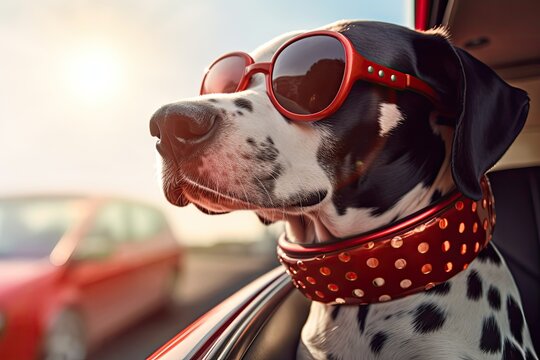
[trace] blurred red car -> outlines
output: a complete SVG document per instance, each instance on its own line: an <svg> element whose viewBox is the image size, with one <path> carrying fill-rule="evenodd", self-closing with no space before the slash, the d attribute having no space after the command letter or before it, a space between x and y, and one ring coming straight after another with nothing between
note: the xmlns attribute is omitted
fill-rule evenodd
<svg viewBox="0 0 540 360"><path fill-rule="evenodd" d="M81 197L55 197L37 196L0 199L0 359L61 359L72 360L85 358L89 349L146 314L167 303L173 297L176 280L181 269L182 251L161 212L151 207L130 201Z"/></svg>

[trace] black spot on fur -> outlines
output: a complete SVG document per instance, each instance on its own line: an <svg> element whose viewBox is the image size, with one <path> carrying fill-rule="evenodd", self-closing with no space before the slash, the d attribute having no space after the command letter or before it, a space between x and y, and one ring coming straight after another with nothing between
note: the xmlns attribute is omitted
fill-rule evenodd
<svg viewBox="0 0 540 360"><path fill-rule="evenodd" d="M267 162L271 162L276 160L278 155L274 152L259 152L256 154L256 158L261 161Z"/></svg>
<svg viewBox="0 0 540 360"><path fill-rule="evenodd" d="M242 116L243 114L243 112L239 110L235 113L238 115Z"/></svg>
<svg viewBox="0 0 540 360"><path fill-rule="evenodd" d="M446 295L450 292L451 288L451 284L449 282L445 282L440 284L426 291L427 294L441 295L442 296Z"/></svg>
<svg viewBox="0 0 540 360"><path fill-rule="evenodd" d="M258 160L265 162L272 162L276 160L279 154L279 152L275 147L271 146L261 146L255 155Z"/></svg>
<svg viewBox="0 0 540 360"><path fill-rule="evenodd" d="M373 353L378 354L382 349L384 345L388 338L387 334L383 332L377 332L372 338L370 344L370 348Z"/></svg>
<svg viewBox="0 0 540 360"><path fill-rule="evenodd" d="M255 185L263 191L271 193L275 190L275 183L280 176L283 172L283 167L280 163L275 163L270 171L266 176L259 179L259 181L255 181Z"/></svg>
<svg viewBox="0 0 540 360"><path fill-rule="evenodd" d="M436 331L440 329L444 324L446 320L446 316L445 312L434 303L422 303L415 311L413 322L414 331L418 333L424 334Z"/></svg>
<svg viewBox="0 0 540 360"><path fill-rule="evenodd" d="M499 255L491 244L488 244L488 246L478 254L477 259L482 262L489 262L495 265L500 265L502 261Z"/></svg>
<svg viewBox="0 0 540 360"><path fill-rule="evenodd" d="M483 321L482 331L480 341L480 348L483 352L492 353L498 353L501 349L501 336L500 331L498 325L494 316L490 316L489 318L485 318Z"/></svg>
<svg viewBox="0 0 540 360"><path fill-rule="evenodd" d="M281 164L277 163L272 168L267 177L262 178L263 182L266 181L275 181L283 172L283 168Z"/></svg>
<svg viewBox="0 0 540 360"><path fill-rule="evenodd" d="M524 360L523 354L522 353L519 348L518 348L507 338L506 337L504 344L502 358L502 360Z"/></svg>
<svg viewBox="0 0 540 360"><path fill-rule="evenodd" d="M209 102L214 103L218 103L218 100L213 98L212 99L208 99Z"/></svg>
<svg viewBox="0 0 540 360"><path fill-rule="evenodd" d="M435 190L432 195L431 199L431 203L434 203L438 201L442 196L442 195L441 191L437 190Z"/></svg>
<svg viewBox="0 0 540 360"><path fill-rule="evenodd" d="M472 270L468 276L467 281L467 298L474 301L478 301L482 296L483 290L482 281L477 271L473 270Z"/></svg>
<svg viewBox="0 0 540 360"><path fill-rule="evenodd" d="M263 162L275 162L279 154L279 150L275 146L273 141L269 136L263 141L257 144L254 138L249 137L245 140L251 147L255 149L255 158Z"/></svg>
<svg viewBox="0 0 540 360"><path fill-rule="evenodd" d="M517 302L512 295L509 295L507 299L507 304L508 317L510 326L510 330L513 336L518 342L521 346L523 343L523 333L524 321L522 313L520 308Z"/></svg>
<svg viewBox="0 0 540 360"><path fill-rule="evenodd" d="M253 104L250 100L243 98L238 98L234 100L234 104L238 107L246 110L250 112L253 112Z"/></svg>
<svg viewBox="0 0 540 360"><path fill-rule="evenodd" d="M358 307L357 319L359 326L360 332L363 333L365 329L366 321L369 310L369 305L362 305Z"/></svg>
<svg viewBox="0 0 540 360"><path fill-rule="evenodd" d="M488 289L487 297L489 304L491 308L497 311L500 310L501 306L501 298L499 290L495 287L494 286L490 286L489 291Z"/></svg>
<svg viewBox="0 0 540 360"><path fill-rule="evenodd" d="M331 316L333 320L337 320L336 319L339 314L341 307L339 306L333 306L333 308L331 312Z"/></svg>
<svg viewBox="0 0 540 360"><path fill-rule="evenodd" d="M529 348L527 348L525 353L526 359L527 360L537 360L537 359L533 353Z"/></svg>
<svg viewBox="0 0 540 360"><path fill-rule="evenodd" d="M271 174L272 174L274 179L277 179L283 172L283 168L281 164L275 164L273 168L272 169Z"/></svg>

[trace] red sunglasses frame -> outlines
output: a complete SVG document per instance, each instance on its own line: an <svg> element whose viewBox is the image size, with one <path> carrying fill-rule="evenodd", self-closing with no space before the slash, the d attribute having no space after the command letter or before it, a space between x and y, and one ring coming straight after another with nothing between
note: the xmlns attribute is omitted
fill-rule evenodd
<svg viewBox="0 0 540 360"><path fill-rule="evenodd" d="M273 56L270 62L264 62L256 63L249 54L242 52L231 52L220 57L210 65L204 75L200 91L200 95L206 95L203 91L207 75L214 65L226 58L234 56L243 58L246 64L244 72L234 92L242 91L246 89L252 76L257 73L265 73L266 81L266 91L271 101L277 110L288 119L299 121L317 121L329 116L339 109L347 97L354 83L359 80L367 81L397 90L410 90L418 93L426 97L437 106L441 102L435 90L422 80L411 75L394 70L367 59L356 51L351 41L341 33L327 30L319 30L301 34L290 39L281 46ZM311 114L297 114L289 111L279 104L275 96L272 85L272 74L275 61L283 50L296 41L313 36L330 36L340 41L344 48L346 63L342 81L339 89L331 103L324 110Z"/></svg>

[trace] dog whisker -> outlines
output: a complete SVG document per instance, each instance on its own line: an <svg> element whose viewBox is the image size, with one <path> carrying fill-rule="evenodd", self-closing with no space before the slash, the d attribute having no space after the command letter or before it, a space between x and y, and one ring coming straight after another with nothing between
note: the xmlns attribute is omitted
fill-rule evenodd
<svg viewBox="0 0 540 360"><path fill-rule="evenodd" d="M217 194L218 194L217 197L216 201L218 205L221 205L221 200L222 194L220 190L219 178L217 176L215 179L215 183Z"/></svg>
<svg viewBox="0 0 540 360"><path fill-rule="evenodd" d="M321 215L322 206L318 206L317 209L317 213L316 217L320 219L321 218L320 214ZM319 203L322 201L320 192L318 193Z"/></svg>
<svg viewBox="0 0 540 360"><path fill-rule="evenodd" d="M247 194L247 192L243 183L240 183L240 186L244 195L244 198L247 203L250 203L249 198Z"/></svg>
<svg viewBox="0 0 540 360"><path fill-rule="evenodd" d="M300 215L304 215L305 214L304 209L302 205L302 197L299 198L300 210ZM302 182L299 176L298 177L298 173L295 172L294 175L297 178L298 182L298 183L302 183Z"/></svg>
<svg viewBox="0 0 540 360"><path fill-rule="evenodd" d="M282 214L282 221L285 221L286 219L286 210L284 200L280 200L281 205L280 207ZM270 174L270 175L272 179L276 182L278 181L278 180L271 171ZM274 205L272 202L272 207L274 207ZM275 207L276 209L278 208L276 207Z"/></svg>
<svg viewBox="0 0 540 360"><path fill-rule="evenodd" d="M273 200L272 200L271 196L268 191L264 185L260 180L259 178L255 176L255 178L260 184L266 194L267 195L270 202L271 207L274 208Z"/></svg>

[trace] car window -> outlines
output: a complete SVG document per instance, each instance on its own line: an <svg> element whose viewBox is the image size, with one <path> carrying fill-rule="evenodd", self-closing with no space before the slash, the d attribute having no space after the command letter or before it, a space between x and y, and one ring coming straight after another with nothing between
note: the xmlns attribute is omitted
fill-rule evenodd
<svg viewBox="0 0 540 360"><path fill-rule="evenodd" d="M128 241L129 237L127 221L127 207L121 203L114 202L102 206L98 211L89 229L78 246L75 252L75 258L80 259L104 259L109 257L116 251L116 247L120 244Z"/></svg>
<svg viewBox="0 0 540 360"><path fill-rule="evenodd" d="M163 215L158 211L149 207L138 205L132 205L129 209L129 222L130 238L134 241L142 241L150 239L161 233L166 227L166 221Z"/></svg>
<svg viewBox="0 0 540 360"><path fill-rule="evenodd" d="M129 236L127 220L127 206L118 202L114 202L104 206L98 211L89 234L91 237L100 236L104 237L115 243L121 243L129 240Z"/></svg>
<svg viewBox="0 0 540 360"><path fill-rule="evenodd" d="M78 222L79 214L76 199L65 198L43 198L0 199L0 258L33 258L47 256L65 233Z"/></svg>

